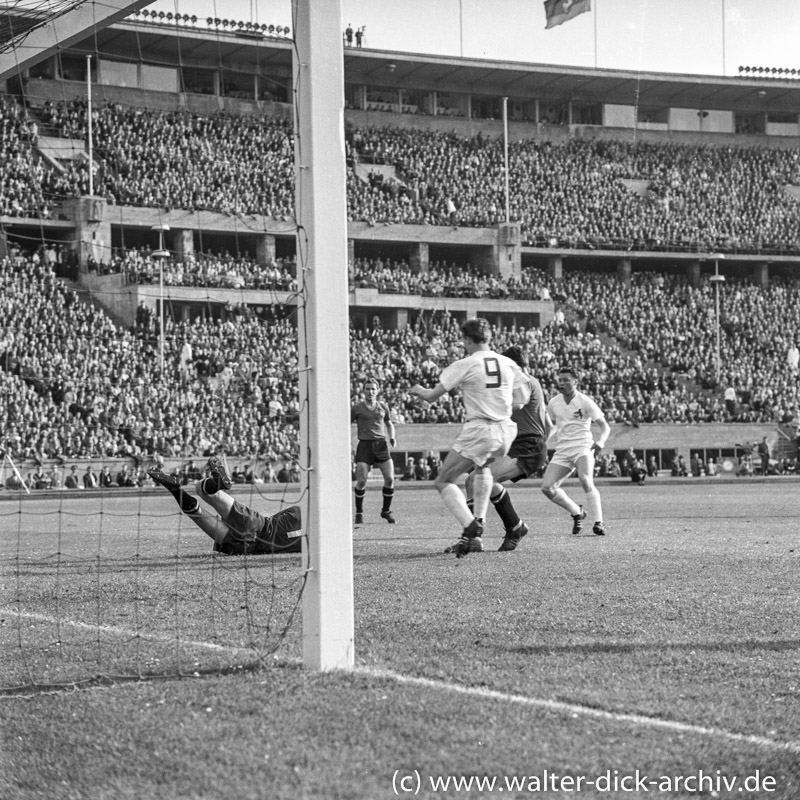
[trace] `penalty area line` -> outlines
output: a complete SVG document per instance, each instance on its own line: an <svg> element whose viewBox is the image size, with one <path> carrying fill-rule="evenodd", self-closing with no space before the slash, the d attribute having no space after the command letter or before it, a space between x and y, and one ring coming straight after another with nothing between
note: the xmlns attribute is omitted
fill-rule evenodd
<svg viewBox="0 0 800 800"><path fill-rule="evenodd" d="M366 667L355 667L353 672L360 675L388 680L398 683L459 694L478 699L485 699L542 709L572 716L592 717L618 723L626 723L678 733L729 740L733 742L800 754L800 741L780 741L761 736L741 734L719 728L705 726L631 713L610 711L574 703L507 693L481 687L471 687L443 681L405 675L388 670Z"/></svg>

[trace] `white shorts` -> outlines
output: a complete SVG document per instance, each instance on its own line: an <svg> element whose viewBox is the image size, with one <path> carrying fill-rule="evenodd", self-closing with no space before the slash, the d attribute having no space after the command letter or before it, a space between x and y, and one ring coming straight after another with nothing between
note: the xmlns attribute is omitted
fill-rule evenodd
<svg viewBox="0 0 800 800"><path fill-rule="evenodd" d="M510 419L497 422L481 419L466 422L453 445L453 450L474 463L479 467L483 467L495 459L506 455L517 434L517 424Z"/></svg>
<svg viewBox="0 0 800 800"><path fill-rule="evenodd" d="M581 445L572 445L566 447L562 450L557 448L549 462L570 469L576 467L578 459L584 456L591 458L593 464L594 456L591 446Z"/></svg>

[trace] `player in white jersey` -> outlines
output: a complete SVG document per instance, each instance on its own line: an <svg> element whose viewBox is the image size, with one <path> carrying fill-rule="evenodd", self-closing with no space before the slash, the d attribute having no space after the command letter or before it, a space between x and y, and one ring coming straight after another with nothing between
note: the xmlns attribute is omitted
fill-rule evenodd
<svg viewBox="0 0 800 800"><path fill-rule="evenodd" d="M555 452L545 471L541 488L543 493L552 501L568 511L573 517L573 534L580 533L586 512L567 495L561 487L561 483L575 468L586 497L586 504L594 519L593 534L600 536L605 535L600 495L593 481L595 456L602 450L610 434L610 428L600 408L589 396L577 391L577 375L571 367L565 366L560 369L556 379L560 394L554 396L548 404L547 411L555 426L556 444ZM600 429L597 440L593 439L592 428L593 423Z"/></svg>
<svg viewBox="0 0 800 800"><path fill-rule="evenodd" d="M481 537L493 482L489 464L507 453L516 435L517 425L511 420L512 408L526 404L530 396L530 390L524 374L516 363L490 349L491 329L486 319L470 319L462 325L463 342L467 355L444 369L436 386L432 390L417 384L409 390L428 402L433 402L446 393L460 388L466 413L466 422L443 463L434 485L439 492L446 506L462 526L463 532L458 544L453 550L458 558L483 549ZM474 514L469 508L464 494L456 483L460 476L473 469Z"/></svg>
<svg viewBox="0 0 800 800"><path fill-rule="evenodd" d="M504 524L505 535L499 551L514 551L521 540L531 529L518 515L507 490L502 484L506 482L514 483L528 477L538 475L547 463L547 449L546 442L552 424L546 412L546 402L540 382L526 371L529 366L528 360L519 346L511 346L501 354L513 360L523 371L530 388L530 397L527 405L513 410L512 419L517 425L517 435L505 457L495 459L490 466L494 481L490 495L490 505L494 507ZM472 475L468 475L465 487L469 505L472 505ZM451 545L444 552L454 552L455 545Z"/></svg>

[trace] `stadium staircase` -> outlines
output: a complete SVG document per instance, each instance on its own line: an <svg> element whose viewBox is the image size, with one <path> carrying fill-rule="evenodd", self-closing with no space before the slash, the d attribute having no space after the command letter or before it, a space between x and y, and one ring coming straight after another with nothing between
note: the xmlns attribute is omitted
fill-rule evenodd
<svg viewBox="0 0 800 800"><path fill-rule="evenodd" d="M777 437L772 446L772 459L780 461L784 459L792 462L796 458L798 447L797 431L792 426L780 423L777 427Z"/></svg>
<svg viewBox="0 0 800 800"><path fill-rule="evenodd" d="M80 283L61 276L58 280L66 287L75 292L78 296L81 302L91 305L96 309L104 313L113 323L116 327L126 330L131 326L122 316L116 313L111 306L105 304L95 296L93 292Z"/></svg>
<svg viewBox="0 0 800 800"><path fill-rule="evenodd" d="M68 161L88 161L89 157L83 142L79 140L48 136L40 136L37 141L36 146L41 156L61 172L65 172L63 162Z"/></svg>

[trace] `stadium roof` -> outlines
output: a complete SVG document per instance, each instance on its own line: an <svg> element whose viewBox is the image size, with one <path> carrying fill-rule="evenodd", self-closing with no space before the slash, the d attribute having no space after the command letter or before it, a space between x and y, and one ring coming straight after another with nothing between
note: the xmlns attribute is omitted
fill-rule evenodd
<svg viewBox="0 0 800 800"><path fill-rule="evenodd" d="M344 52L346 81L391 86L407 86L444 91L464 91L465 87L473 94L497 95L512 98L569 99L577 101L660 107L680 107L704 109L729 109L755 111L800 111L800 80L789 80L666 74L468 59L379 51L354 51L349 49Z"/></svg>
<svg viewBox="0 0 800 800"><path fill-rule="evenodd" d="M594 103L598 102L656 108L667 107L730 110L745 112L800 112L800 80L784 78L729 77L659 73L485 60L367 49L345 48L345 80L349 83L501 96ZM161 63L182 63L195 66L222 64L232 69L252 69L257 62L261 69L277 66L291 70L292 46L290 39L268 37L241 31L233 32L207 27L204 19L195 26L145 22L130 18L111 25L72 47L81 51L112 58L125 54L142 54Z"/></svg>

